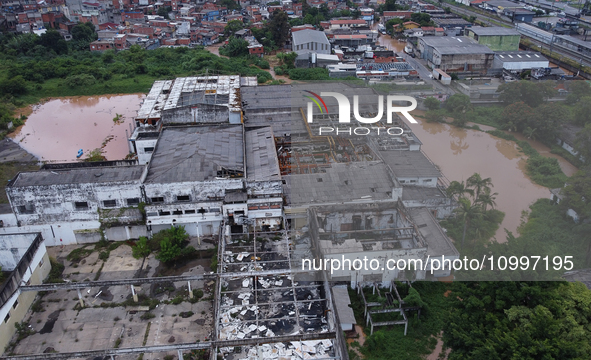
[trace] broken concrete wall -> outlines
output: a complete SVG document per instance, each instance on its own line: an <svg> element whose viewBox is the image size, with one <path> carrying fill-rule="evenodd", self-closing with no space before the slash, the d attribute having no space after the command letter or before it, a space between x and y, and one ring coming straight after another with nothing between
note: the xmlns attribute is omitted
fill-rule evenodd
<svg viewBox="0 0 591 360"><path fill-rule="evenodd" d="M247 181L247 192L249 197L255 197L259 196L263 197L276 196L282 196L283 192L283 184L281 180L275 181Z"/></svg>
<svg viewBox="0 0 591 360"><path fill-rule="evenodd" d="M161 118L164 125L181 124L210 124L229 123L229 110L227 105L199 104L195 104L164 110L163 109Z"/></svg>
<svg viewBox="0 0 591 360"><path fill-rule="evenodd" d="M242 179L237 178L235 179L218 179L210 181L179 182L171 183L151 183L145 184L145 191L148 202L157 205L150 199L161 197L163 198L163 204L172 204L185 202L178 200L177 196L190 196L186 202L213 201L224 198L226 190L233 190L242 189L243 185Z"/></svg>
<svg viewBox="0 0 591 360"><path fill-rule="evenodd" d="M124 182L90 183L82 184L60 184L40 186L14 187L7 187L6 191L13 210L21 226L28 225L53 224L61 222L94 221L99 219L98 209L106 207L104 201L115 201L115 207L126 207L128 199L141 199L139 181L126 181ZM20 207L26 206L27 210Z"/></svg>

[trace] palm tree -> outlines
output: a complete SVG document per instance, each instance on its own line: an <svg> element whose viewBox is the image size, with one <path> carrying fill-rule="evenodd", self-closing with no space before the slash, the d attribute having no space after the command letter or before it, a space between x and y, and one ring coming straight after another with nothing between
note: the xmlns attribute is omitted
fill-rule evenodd
<svg viewBox="0 0 591 360"><path fill-rule="evenodd" d="M474 191L473 190L466 187L463 181L461 182L456 181L452 181L448 187L446 191L448 196L452 197L457 194L460 198L464 197L464 194L474 195Z"/></svg>
<svg viewBox="0 0 591 360"><path fill-rule="evenodd" d="M532 129L531 127L525 127L527 128L523 130L523 135L525 135L527 139L531 139L535 140L536 136L535 133L537 129L536 128Z"/></svg>
<svg viewBox="0 0 591 360"><path fill-rule="evenodd" d="M483 193L479 195L475 202L479 203L483 208L483 211L486 212L487 208L487 206L491 206L491 208L495 208L496 204L495 200L498 193L491 193L491 191L489 188L485 188Z"/></svg>
<svg viewBox="0 0 591 360"><path fill-rule="evenodd" d="M480 175L481 174L475 173L467 179L466 183L468 187L473 187L475 190L475 199L478 199L479 195L483 192L481 191L488 189L490 192L490 187L494 187L493 186L491 179L492 178L488 178L482 179Z"/></svg>
<svg viewBox="0 0 591 360"><path fill-rule="evenodd" d="M466 231L469 226L471 220L482 215L482 209L479 204L472 204L469 199L465 198L459 198L459 207L455 211L457 216L461 218L464 224L463 231L461 246L461 250L463 250L464 240L465 242Z"/></svg>

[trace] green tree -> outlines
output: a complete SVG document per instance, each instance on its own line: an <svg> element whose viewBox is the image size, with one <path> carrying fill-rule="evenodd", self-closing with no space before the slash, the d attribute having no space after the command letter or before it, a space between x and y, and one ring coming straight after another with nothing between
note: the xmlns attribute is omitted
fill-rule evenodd
<svg viewBox="0 0 591 360"><path fill-rule="evenodd" d="M586 164L589 165L591 164L591 122L586 124L585 124L584 128L578 132L575 138L574 148L580 156L582 156Z"/></svg>
<svg viewBox="0 0 591 360"><path fill-rule="evenodd" d="M490 191L492 186L492 182L491 178L485 178L483 179L479 173L475 173L469 177L466 182L467 186L473 188L475 191L474 197L477 199L481 193L486 191Z"/></svg>
<svg viewBox="0 0 591 360"><path fill-rule="evenodd" d="M240 10L241 8L241 7L239 3L233 0L222 0L217 3L222 6L226 6L228 10Z"/></svg>
<svg viewBox="0 0 591 360"><path fill-rule="evenodd" d="M587 331L588 319L591 314L591 294L582 283L548 282L453 282L452 295L447 298L450 306L444 326L443 340L452 350L449 356L449 360L466 359L518 359L523 360L546 359L588 359L591 355L591 332Z"/></svg>
<svg viewBox="0 0 591 360"><path fill-rule="evenodd" d="M132 256L137 259L145 258L149 255L151 251L148 245L148 239L145 237L140 237L139 239L132 248Z"/></svg>
<svg viewBox="0 0 591 360"><path fill-rule="evenodd" d="M175 244L170 238L166 238L160 242L160 250L156 258L161 261L166 263L171 262L178 258L181 254L182 249L181 249L180 245Z"/></svg>
<svg viewBox="0 0 591 360"><path fill-rule="evenodd" d="M411 15L411 21L418 23L422 26L428 26L432 24L430 15L426 13L414 13L412 14Z"/></svg>
<svg viewBox="0 0 591 360"><path fill-rule="evenodd" d="M396 4L396 0L386 0L384 6L384 10L389 11L394 11L398 10L398 6Z"/></svg>
<svg viewBox="0 0 591 360"><path fill-rule="evenodd" d="M52 50L57 54L66 54L68 51L68 47L66 42L59 32L53 29L50 29L40 36L40 44L45 47Z"/></svg>
<svg viewBox="0 0 591 360"><path fill-rule="evenodd" d="M228 22L224 29L224 36L228 37L232 35L238 31L243 29L245 24L241 21L237 20L233 20L229 22Z"/></svg>
<svg viewBox="0 0 591 360"><path fill-rule="evenodd" d="M439 109L440 107L441 102L435 98L433 97L427 97L424 101L424 103L423 103L426 108L431 111Z"/></svg>
<svg viewBox="0 0 591 360"><path fill-rule="evenodd" d="M272 13L271 20L266 24L271 34L273 40L278 47L281 48L283 47L287 40L289 35L289 25L287 12L276 10Z"/></svg>
<svg viewBox="0 0 591 360"><path fill-rule="evenodd" d="M95 29L93 24L89 22L85 23L80 23L74 26L71 31L72 39L76 41L81 41L90 42L95 40Z"/></svg>
<svg viewBox="0 0 591 360"><path fill-rule="evenodd" d="M233 38L222 48L220 48L220 54L231 57L235 57L244 56L249 54L248 49L248 42L242 39Z"/></svg>
<svg viewBox="0 0 591 360"><path fill-rule="evenodd" d="M392 34L394 25L399 25L403 23L404 21L403 19L395 18L388 20L385 24L385 28L387 33Z"/></svg>
<svg viewBox="0 0 591 360"><path fill-rule="evenodd" d="M496 200L497 193L491 193L491 190L487 187L478 197L475 201L482 206L484 212L488 211L486 210L489 205L493 210L496 205L495 199Z"/></svg>
<svg viewBox="0 0 591 360"><path fill-rule="evenodd" d="M519 81L507 83L498 86L497 92L501 92L498 99L506 104L511 104L519 102L522 102L531 107L536 107L542 104L548 98L556 94L552 82L534 82L523 80Z"/></svg>
<svg viewBox="0 0 591 360"><path fill-rule="evenodd" d="M573 119L575 123L581 126L585 126L586 124L591 123L591 96L586 96L581 98L574 111Z"/></svg>
<svg viewBox="0 0 591 360"><path fill-rule="evenodd" d="M531 107L526 104L522 102L518 102L510 104L503 109L502 124L503 128L510 131L517 131L521 132L530 124L535 123L536 113Z"/></svg>
<svg viewBox="0 0 591 360"><path fill-rule="evenodd" d="M577 103L581 98L591 96L591 86L585 81L570 81L568 89L569 93L566 99L566 103L571 105Z"/></svg>
<svg viewBox="0 0 591 360"><path fill-rule="evenodd" d="M16 96L26 94L28 91L27 87L27 83L22 75L18 75L6 80L0 82L0 91L4 94Z"/></svg>
<svg viewBox="0 0 591 360"><path fill-rule="evenodd" d="M459 198L458 202L460 206L454 211L463 223L463 228L461 245L461 249L463 251L466 234L467 229L470 225L471 221L477 218L482 216L482 209L478 203L472 203L468 198Z"/></svg>
<svg viewBox="0 0 591 360"><path fill-rule="evenodd" d="M160 6L157 12L157 15L164 17L165 19L169 19L169 14L172 10L172 7L168 6Z"/></svg>
<svg viewBox="0 0 591 360"><path fill-rule="evenodd" d="M468 194L472 196L474 195L474 191L465 186L464 182L452 181L446 190L448 196L452 197L457 195L459 198L464 197L464 194Z"/></svg>
<svg viewBox="0 0 591 360"><path fill-rule="evenodd" d="M444 104L447 109L451 112L456 115L465 113L473 108L472 107L469 96L462 94L454 94L447 99Z"/></svg>
<svg viewBox="0 0 591 360"><path fill-rule="evenodd" d="M557 129L559 129L561 125L569 121L570 111L563 106L556 102L548 102L550 103L545 103L535 108L534 112L535 114L529 120L527 124L532 130L535 129L535 137L545 143L549 144L554 142ZM524 132L525 137L529 135Z"/></svg>

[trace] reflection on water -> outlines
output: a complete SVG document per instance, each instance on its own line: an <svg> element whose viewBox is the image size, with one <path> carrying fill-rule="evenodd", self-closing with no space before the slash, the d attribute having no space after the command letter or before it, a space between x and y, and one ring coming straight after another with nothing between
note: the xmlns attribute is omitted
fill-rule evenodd
<svg viewBox="0 0 591 360"><path fill-rule="evenodd" d="M454 138L450 143L450 147L455 155L461 154L463 150L467 150L469 148L469 144L465 142L465 140L467 133L465 129L455 128L450 128L450 136Z"/></svg>
<svg viewBox="0 0 591 360"><path fill-rule="evenodd" d="M41 160L54 161L77 161L76 156L79 149L84 149L84 159L90 150L102 147L108 160L114 160L123 159L129 152L125 130L129 131L131 123L139 108L143 94L126 95L83 96L53 99L41 105L31 113L23 126L10 135L16 141L26 150ZM117 123L113 121L117 114L122 115L122 120Z"/></svg>
<svg viewBox="0 0 591 360"><path fill-rule="evenodd" d="M514 233L519 225L522 211L527 210L531 204L540 198L548 198L550 194L547 188L534 184L525 173L525 156L519 152L514 142L497 138L483 132L469 129L459 129L447 124L435 123L428 123L423 119L416 117L420 124L412 125L412 129L417 135L423 144L422 149L433 162L438 165L449 181L464 181L475 172L479 173L483 178L491 177L494 185L494 192L498 193L496 201L498 209L506 213L505 219L496 235L496 240L502 242L506 241L506 235L503 229L506 228Z"/></svg>

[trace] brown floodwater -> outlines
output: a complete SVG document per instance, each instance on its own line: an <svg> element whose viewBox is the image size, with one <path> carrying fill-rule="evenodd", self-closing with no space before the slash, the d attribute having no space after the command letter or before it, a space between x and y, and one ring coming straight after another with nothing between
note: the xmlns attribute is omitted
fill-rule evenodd
<svg viewBox="0 0 591 360"><path fill-rule="evenodd" d="M75 161L79 149L83 149L84 153L81 159L85 158L90 151L97 148L103 148L103 155L109 160L116 160L123 159L129 152L125 130L129 129L145 94L139 94L125 95L82 96L51 99L41 104L32 106L32 112L24 124L10 135L22 148L44 161ZM115 123L114 118L120 114L120 120Z"/></svg>
<svg viewBox="0 0 591 360"><path fill-rule="evenodd" d="M498 193L496 200L496 208L506 213L505 218L495 236L498 242L506 242L505 228L517 235L516 231L521 221L522 211L529 211L529 206L539 198L550 198L549 189L533 183L525 173L525 164L526 156L519 152L514 142L501 139L480 131L468 129L460 129L447 124L435 123L428 123L422 119L415 117L420 124L412 125L412 129L423 143L422 148L425 153L440 169L449 181L464 181L474 173L478 173L484 178L490 177L494 186L493 191ZM571 176L577 169L561 158L549 153L549 149L542 144L537 142L529 141L537 150L545 156L557 157L566 174Z"/></svg>

